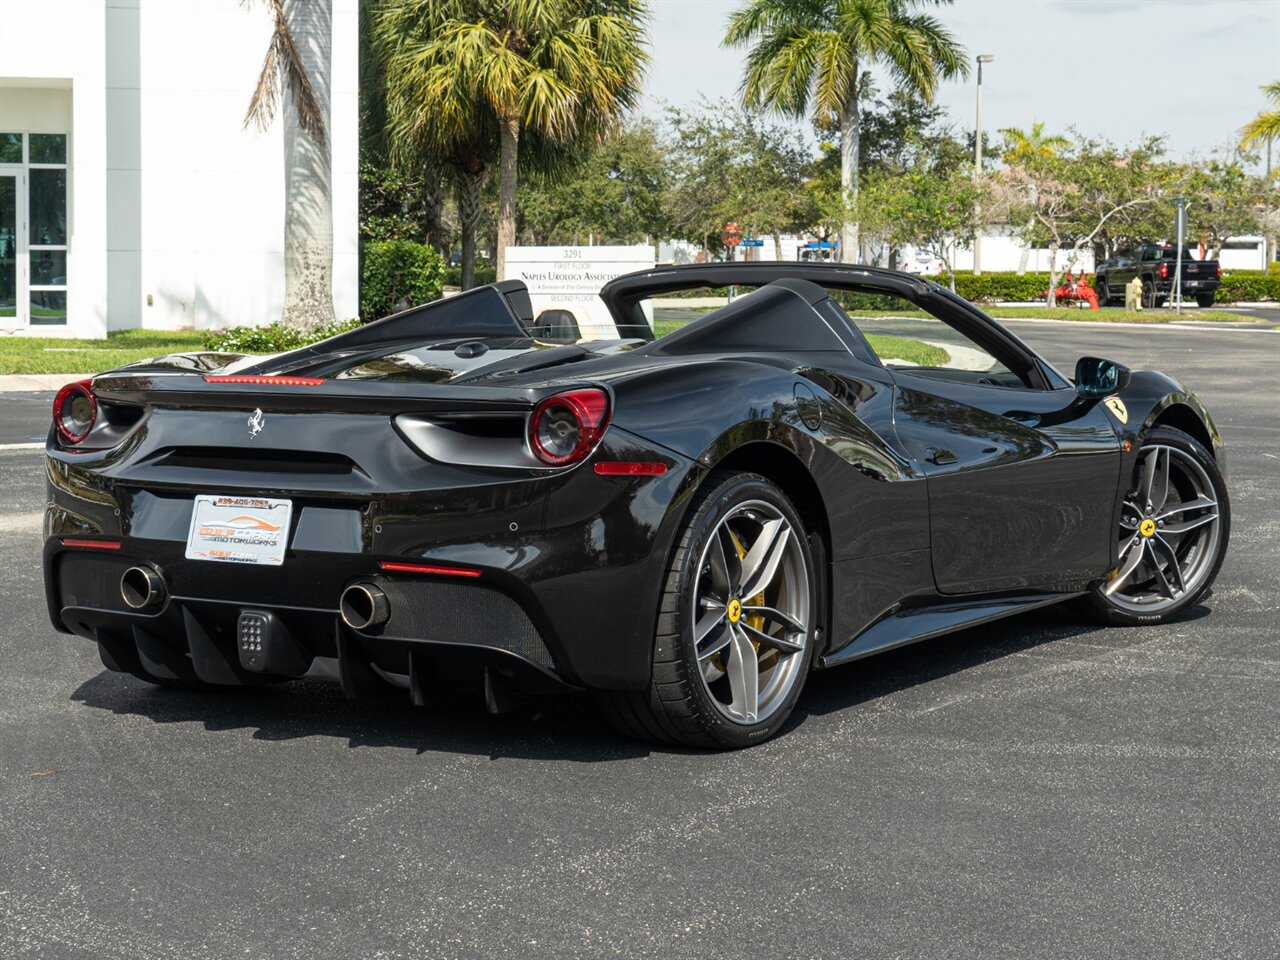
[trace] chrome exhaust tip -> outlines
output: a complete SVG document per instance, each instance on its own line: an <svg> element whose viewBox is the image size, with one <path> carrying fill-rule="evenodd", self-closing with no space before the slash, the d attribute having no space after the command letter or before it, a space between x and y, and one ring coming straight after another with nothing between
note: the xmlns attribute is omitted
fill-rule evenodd
<svg viewBox="0 0 1280 960"><path fill-rule="evenodd" d="M140 610L161 605L165 601L167 593L164 582L160 575L150 568L139 566L129 568L123 573L120 580L120 594L125 603L132 609Z"/></svg>
<svg viewBox="0 0 1280 960"><path fill-rule="evenodd" d="M349 627L358 631L383 624L389 619L390 613L389 601L384 592L376 585L369 583L357 583L346 588L340 596L339 613L342 621Z"/></svg>

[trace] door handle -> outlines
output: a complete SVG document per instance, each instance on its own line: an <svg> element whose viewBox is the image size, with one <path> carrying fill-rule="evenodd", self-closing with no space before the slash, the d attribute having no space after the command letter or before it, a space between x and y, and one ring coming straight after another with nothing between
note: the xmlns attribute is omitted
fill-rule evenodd
<svg viewBox="0 0 1280 960"><path fill-rule="evenodd" d="M925 451L925 460L936 465L943 465L956 462L958 458L956 454L949 450L931 447Z"/></svg>

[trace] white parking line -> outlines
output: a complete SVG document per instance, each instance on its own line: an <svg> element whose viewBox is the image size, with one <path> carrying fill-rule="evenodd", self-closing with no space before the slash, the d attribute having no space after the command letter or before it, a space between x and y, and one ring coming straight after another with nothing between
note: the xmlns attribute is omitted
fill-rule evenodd
<svg viewBox="0 0 1280 960"><path fill-rule="evenodd" d="M16 514L0 514L0 533L25 532L33 532L41 529L44 516L44 511Z"/></svg>
<svg viewBox="0 0 1280 960"><path fill-rule="evenodd" d="M22 443L0 444L0 452L44 449L46 445L45 442L31 442L29 443Z"/></svg>

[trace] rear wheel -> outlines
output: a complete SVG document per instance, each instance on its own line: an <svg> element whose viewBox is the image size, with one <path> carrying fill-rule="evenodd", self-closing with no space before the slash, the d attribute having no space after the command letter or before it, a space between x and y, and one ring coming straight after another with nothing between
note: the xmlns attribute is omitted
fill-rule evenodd
<svg viewBox="0 0 1280 960"><path fill-rule="evenodd" d="M1126 495L1120 514L1118 565L1107 581L1095 587L1087 599L1094 613L1106 622L1121 625L1146 624L1173 619L1200 600L1216 578L1227 548L1230 523L1230 507L1225 483L1211 454L1190 435L1165 426L1150 429L1139 457L1132 488Z"/></svg>
<svg viewBox="0 0 1280 960"><path fill-rule="evenodd" d="M1156 297L1154 282L1148 280L1142 280L1142 302L1145 309L1154 309L1163 305L1163 300Z"/></svg>
<svg viewBox="0 0 1280 960"><path fill-rule="evenodd" d="M1095 281L1097 285L1095 290L1097 297L1100 306L1106 306L1110 300L1110 292L1106 280L1098 279Z"/></svg>
<svg viewBox="0 0 1280 960"><path fill-rule="evenodd" d="M603 711L622 732L637 738L696 747L739 748L765 740L777 732L792 711L811 665L817 609L814 564L802 523L784 492L760 475L715 472L690 506L682 534L670 561L660 607L650 683L643 691L604 691L599 697Z"/></svg>
<svg viewBox="0 0 1280 960"><path fill-rule="evenodd" d="M1198 307L1203 308L1209 308L1213 306L1215 301L1215 294L1211 292L1209 293L1198 293L1195 297Z"/></svg>

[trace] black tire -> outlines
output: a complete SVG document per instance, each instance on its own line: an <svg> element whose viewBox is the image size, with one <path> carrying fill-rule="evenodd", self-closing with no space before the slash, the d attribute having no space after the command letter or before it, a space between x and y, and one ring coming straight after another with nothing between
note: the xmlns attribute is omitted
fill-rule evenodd
<svg viewBox="0 0 1280 960"><path fill-rule="evenodd" d="M1215 299L1215 293L1199 293L1194 296L1198 307L1202 308L1210 308L1214 305Z"/></svg>
<svg viewBox="0 0 1280 960"><path fill-rule="evenodd" d="M597 691L596 698L603 713L620 732L636 739L697 748L736 749L762 742L775 734L790 716L813 662L815 625L819 622L813 557L806 536L797 537L806 564L809 609L813 612L803 651L796 654L800 668L780 706L758 723L737 722L725 716L715 703L702 678L693 638L695 591L698 569L710 536L735 507L748 501L764 501L777 508L797 533L805 529L787 495L760 474L714 471L691 502L670 560L660 601L650 683L644 690Z"/></svg>
<svg viewBox="0 0 1280 960"><path fill-rule="evenodd" d="M1111 299L1110 295L1109 286L1105 279L1095 278L1096 290L1095 290L1098 300L1099 306L1105 306L1109 304Z"/></svg>
<svg viewBox="0 0 1280 960"><path fill-rule="evenodd" d="M1207 564L1207 575L1183 596L1159 610L1136 611L1122 607L1103 592L1106 581L1096 584L1084 598L1083 609L1106 624L1129 626L1158 624L1176 619L1201 600L1211 587L1221 567L1228 546L1230 530L1230 501L1225 481L1211 453L1198 441L1181 430L1165 426L1156 426L1149 430L1143 442L1144 448L1160 445L1181 450L1194 459L1207 476L1216 495L1219 527L1215 545L1216 554Z"/></svg>
<svg viewBox="0 0 1280 960"><path fill-rule="evenodd" d="M1155 309L1163 306L1164 300L1156 296L1155 287L1154 283L1150 280L1144 279L1142 282L1142 304L1145 309Z"/></svg>

